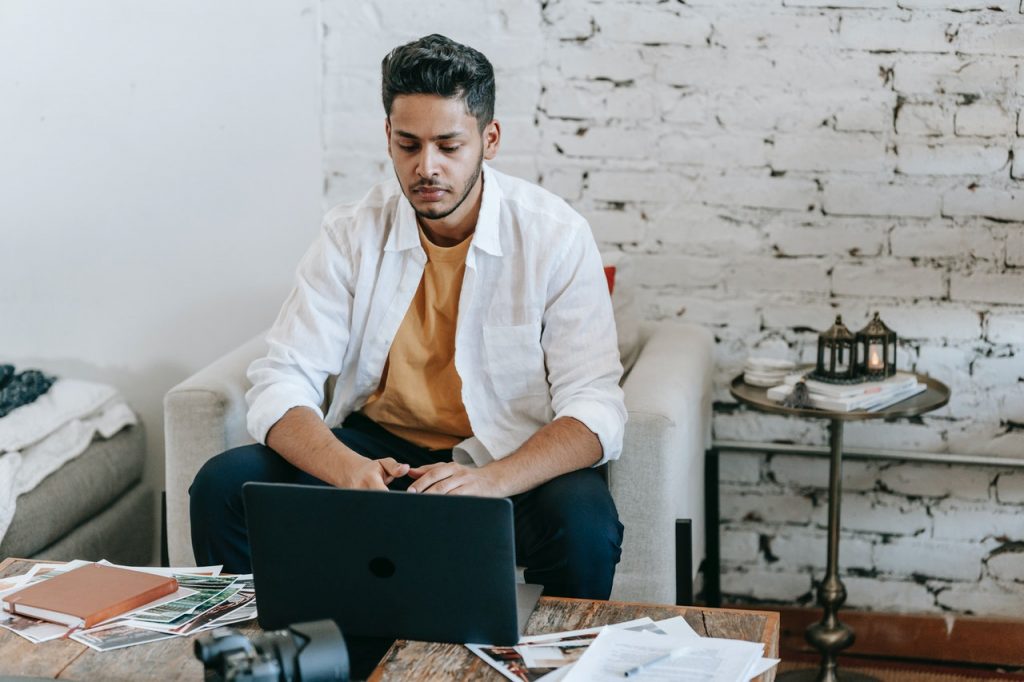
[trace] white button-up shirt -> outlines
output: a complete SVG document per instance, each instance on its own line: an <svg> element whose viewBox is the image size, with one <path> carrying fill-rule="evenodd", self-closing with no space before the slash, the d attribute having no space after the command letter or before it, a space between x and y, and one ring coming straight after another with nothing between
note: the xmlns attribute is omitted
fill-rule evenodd
<svg viewBox="0 0 1024 682"><path fill-rule="evenodd" d="M455 367L462 381L462 398L474 435L453 448L454 461L481 466L512 453L535 432L558 417L574 417L597 435L603 448L602 463L620 456L626 414L620 382L622 372L611 302L598 251L587 222L560 198L532 184L497 172L485 164L482 203L467 258L456 328ZM298 266L295 285L267 337L268 354L251 364L247 374L254 386L247 392L249 433L264 444L268 430L292 407L305 406L321 412L327 378L337 376L325 421L332 428L361 407L379 386L390 347L422 278L426 255L420 243L415 212L395 180L376 185L360 202L337 206L327 213L319 235Z"/></svg>

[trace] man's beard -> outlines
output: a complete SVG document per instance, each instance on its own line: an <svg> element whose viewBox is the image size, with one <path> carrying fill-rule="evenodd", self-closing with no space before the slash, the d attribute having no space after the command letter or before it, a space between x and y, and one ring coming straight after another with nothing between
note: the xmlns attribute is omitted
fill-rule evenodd
<svg viewBox="0 0 1024 682"><path fill-rule="evenodd" d="M419 210L410 198L408 194L406 195L414 209L415 212L419 217L431 220L436 220L446 218L460 208L467 198L469 193L475 185L481 173L482 169L483 153L481 152L476 170L464 187L462 194L452 208L445 210L434 211L430 210ZM415 192L418 188L425 187L433 187L434 185L421 182L414 186L410 191Z"/></svg>

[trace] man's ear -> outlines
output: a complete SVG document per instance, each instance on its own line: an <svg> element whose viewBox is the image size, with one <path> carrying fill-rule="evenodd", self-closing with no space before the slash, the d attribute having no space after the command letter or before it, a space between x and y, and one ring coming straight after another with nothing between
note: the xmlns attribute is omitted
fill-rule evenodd
<svg viewBox="0 0 1024 682"><path fill-rule="evenodd" d="M489 160L493 159L497 154L500 146L501 128L498 120L494 118L485 128L482 135L483 141L483 153L484 159Z"/></svg>
<svg viewBox="0 0 1024 682"><path fill-rule="evenodd" d="M390 144L390 135L391 129L390 118L386 116L385 122L386 145L388 156L391 157L392 155Z"/></svg>

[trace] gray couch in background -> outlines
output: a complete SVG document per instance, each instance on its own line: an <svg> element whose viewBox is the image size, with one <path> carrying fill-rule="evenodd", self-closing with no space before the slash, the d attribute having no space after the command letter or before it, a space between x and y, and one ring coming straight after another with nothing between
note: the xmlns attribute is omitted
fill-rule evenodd
<svg viewBox="0 0 1024 682"><path fill-rule="evenodd" d="M0 543L0 558L15 557L64 561L75 559L95 560L106 559L116 563L147 566L153 559L155 526L153 492L143 481L146 453L144 427L140 424L124 428L110 439L98 438L81 454L44 479L36 488L18 497L12 522Z"/></svg>

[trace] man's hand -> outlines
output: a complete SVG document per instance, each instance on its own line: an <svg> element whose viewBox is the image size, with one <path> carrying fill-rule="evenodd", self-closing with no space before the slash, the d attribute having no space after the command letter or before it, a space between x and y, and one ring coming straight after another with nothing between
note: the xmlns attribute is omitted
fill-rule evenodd
<svg viewBox="0 0 1024 682"><path fill-rule="evenodd" d="M336 480L331 482L338 487L351 489L386 490L388 485L397 478L407 475L410 471L410 465L399 463L393 458L373 460L361 456L357 458L347 462L344 470Z"/></svg>
<svg viewBox="0 0 1024 682"><path fill-rule="evenodd" d="M480 468L470 467L452 462L431 464L409 469L407 474L416 481L408 488L409 492L420 492L430 494L471 495L489 497L502 497L506 494L500 489L494 477L487 467Z"/></svg>

